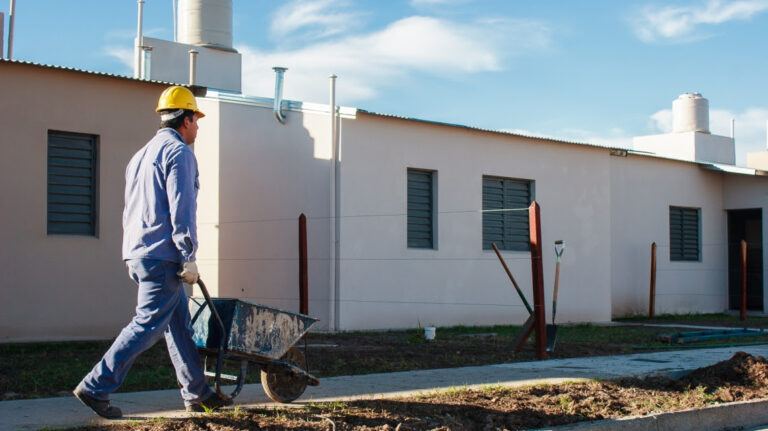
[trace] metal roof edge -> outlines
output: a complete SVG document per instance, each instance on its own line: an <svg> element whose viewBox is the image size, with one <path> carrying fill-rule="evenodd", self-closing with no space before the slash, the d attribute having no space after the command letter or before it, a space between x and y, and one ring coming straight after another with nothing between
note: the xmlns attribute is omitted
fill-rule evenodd
<svg viewBox="0 0 768 431"><path fill-rule="evenodd" d="M768 172L752 168L723 164L707 162L696 162L704 169L727 173L743 175L760 176L768 176Z"/></svg>
<svg viewBox="0 0 768 431"><path fill-rule="evenodd" d="M32 66L56 70L61 70L87 74L92 75L108 77L133 81L147 83L167 85L176 85L188 87L190 86L187 84L153 80L141 79L127 76L81 69L65 66L38 63L29 61L10 59L0 58L0 63L7 63L27 65Z"/></svg>
<svg viewBox="0 0 768 431"><path fill-rule="evenodd" d="M531 139L541 140L559 143L568 144L600 149L631 151L631 149L624 147L616 147L600 145L584 142L570 141L557 138L542 136L528 135L501 130L484 128L478 127L432 120L428 120L412 117L408 117L391 114L387 114L370 111L358 108L357 111L370 115L388 118L392 118L425 123L466 129L503 135L508 136L513 136Z"/></svg>
<svg viewBox="0 0 768 431"><path fill-rule="evenodd" d="M209 89L205 98L236 104L256 107L270 109L274 109L274 99L270 98L254 96L248 96L240 93L211 89ZM319 113L326 114L330 111L329 104L322 104L307 102L283 100L282 109L285 111L289 111L307 113ZM339 117L346 119L355 119L358 111L356 108L339 106Z"/></svg>

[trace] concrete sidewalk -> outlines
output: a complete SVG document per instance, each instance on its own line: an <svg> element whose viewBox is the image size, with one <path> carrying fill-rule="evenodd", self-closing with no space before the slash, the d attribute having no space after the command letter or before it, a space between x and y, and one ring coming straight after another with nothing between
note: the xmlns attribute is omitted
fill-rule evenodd
<svg viewBox="0 0 768 431"><path fill-rule="evenodd" d="M584 378L610 378L624 376L655 374L677 374L728 359L737 351L768 357L768 345L708 349L699 349L614 356L564 359L470 367L337 377L321 379L320 386L308 388L302 397L292 404L301 404L311 402L376 397L391 397L427 392L454 387L477 387L490 384L495 385L515 386L544 382L553 383ZM43 427L65 427L110 422L99 417L73 397L8 401L0 402L0 430L36 430ZM157 391L113 394L112 403L123 410L126 420L138 420L154 417L187 417L177 390ZM242 392L235 400L237 405L249 406L264 405L276 405L264 393L260 384L245 385Z"/></svg>

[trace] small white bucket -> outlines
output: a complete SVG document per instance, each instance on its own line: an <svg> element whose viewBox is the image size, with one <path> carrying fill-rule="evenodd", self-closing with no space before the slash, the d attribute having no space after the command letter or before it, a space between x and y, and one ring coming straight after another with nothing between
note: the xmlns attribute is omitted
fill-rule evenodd
<svg viewBox="0 0 768 431"><path fill-rule="evenodd" d="M436 333L436 328L431 326L427 326L429 327L424 327L424 335L425 339L429 341L434 340Z"/></svg>

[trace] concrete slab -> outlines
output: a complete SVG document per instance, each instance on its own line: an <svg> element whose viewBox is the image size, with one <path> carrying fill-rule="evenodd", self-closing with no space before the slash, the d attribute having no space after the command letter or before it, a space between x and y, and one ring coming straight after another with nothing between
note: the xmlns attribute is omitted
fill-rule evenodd
<svg viewBox="0 0 768 431"><path fill-rule="evenodd" d="M311 402L379 397L396 397L458 387L480 387L486 385L516 386L546 382L553 383L589 378L607 378L636 375L680 373L728 359L737 351L768 357L768 345L646 353L629 355L563 359L471 367L338 377L321 379L321 386L307 388L306 393L292 405L301 405ZM0 402L0 430L34 430L44 427L64 427L111 422L97 417L73 397L8 401ZM126 420L139 420L154 417L186 417L178 390L157 391L113 394L113 404L123 409ZM244 406L276 406L264 393L259 383L244 386L235 403Z"/></svg>

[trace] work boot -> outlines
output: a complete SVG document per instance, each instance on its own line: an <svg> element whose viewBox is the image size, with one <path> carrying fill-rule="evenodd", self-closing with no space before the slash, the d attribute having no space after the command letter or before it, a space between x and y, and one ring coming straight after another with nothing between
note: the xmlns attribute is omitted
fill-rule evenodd
<svg viewBox="0 0 768 431"><path fill-rule="evenodd" d="M222 407L232 405L234 401L230 398L225 398L221 397L218 393L214 393L214 394L205 400L200 402L188 404L186 406L186 412L203 412L216 410Z"/></svg>
<svg viewBox="0 0 768 431"><path fill-rule="evenodd" d="M83 392L79 385L73 392L74 396L100 416L109 419L116 419L122 417L122 411L117 407L111 406L109 401L99 400L88 395Z"/></svg>

